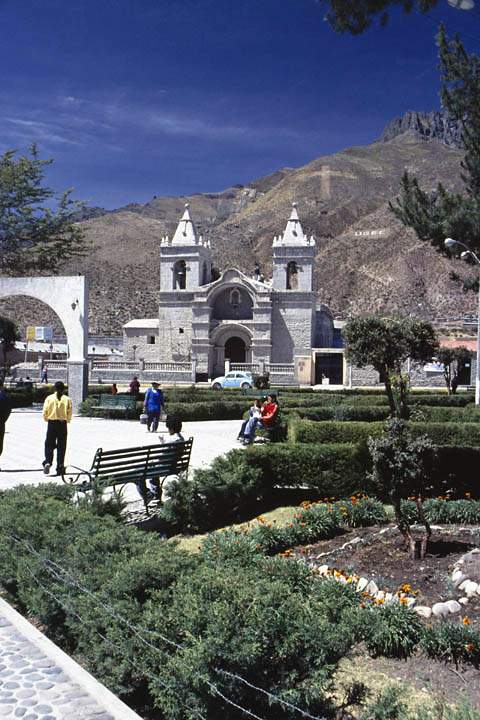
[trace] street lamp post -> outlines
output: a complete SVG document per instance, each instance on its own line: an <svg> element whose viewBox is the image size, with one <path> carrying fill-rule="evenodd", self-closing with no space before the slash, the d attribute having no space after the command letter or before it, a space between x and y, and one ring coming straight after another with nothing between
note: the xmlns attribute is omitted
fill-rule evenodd
<svg viewBox="0 0 480 720"><path fill-rule="evenodd" d="M453 253L460 251L460 259L468 261L470 258L480 269L480 258L463 243L455 240L451 238L447 238L444 242L446 248ZM478 300L477 323L477 341L476 364L475 387L475 404L480 406L480 273L479 275L479 289Z"/></svg>

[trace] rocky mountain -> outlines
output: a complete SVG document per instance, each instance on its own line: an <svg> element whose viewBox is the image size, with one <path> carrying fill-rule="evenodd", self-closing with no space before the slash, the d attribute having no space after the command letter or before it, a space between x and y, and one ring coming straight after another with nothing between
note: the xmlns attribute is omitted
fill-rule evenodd
<svg viewBox="0 0 480 720"><path fill-rule="evenodd" d="M380 138L380 141L387 142L398 136L410 131L419 137L427 140L436 139L451 147L461 148L461 129L458 123L450 118L446 113L439 111L423 112L409 111L401 117L397 117L387 125Z"/></svg>
<svg viewBox="0 0 480 720"><path fill-rule="evenodd" d="M443 257L400 224L388 209L388 203L398 195L401 176L405 170L418 177L423 188L434 189L440 180L448 188L461 189L460 171L461 151L455 146L453 129L435 113L408 113L403 119L392 121L378 141L364 147L353 147L331 155L318 158L301 168L285 168L243 186L236 186L219 193L207 193L181 197L155 197L145 205L133 204L112 212L95 210L95 215L81 222L91 250L85 258L65 265L63 274L83 272L89 277L91 292L90 329L92 333L120 334L122 324L133 318L156 316L158 301L158 255L160 238L167 233L172 235L186 201L201 232L210 238L216 265L221 269L234 265L250 274L257 260L268 276L271 265L272 238L283 231L292 202L296 201L305 230L317 238L316 284L319 301L327 303L337 316L374 311L412 313L425 318L475 313L475 294L463 292L462 285L451 277L453 271L465 275L472 271ZM0 311L15 317L20 326L43 323L45 318L35 301L0 302Z"/></svg>

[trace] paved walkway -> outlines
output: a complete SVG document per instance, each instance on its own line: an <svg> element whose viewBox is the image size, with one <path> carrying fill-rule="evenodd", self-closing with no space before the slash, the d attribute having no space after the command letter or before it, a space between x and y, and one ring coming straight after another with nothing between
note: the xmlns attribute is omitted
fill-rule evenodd
<svg viewBox="0 0 480 720"><path fill-rule="evenodd" d="M19 720L141 720L141 718L42 634L4 601L0 598L0 718Z"/></svg>
<svg viewBox="0 0 480 720"><path fill-rule="evenodd" d="M40 406L33 408L14 410L7 422L3 453L0 459L0 490L11 488L20 484L38 484L48 480L43 473L41 463L44 456L43 448L46 430L46 424L42 418ZM97 447L112 449L153 444L158 441L157 435L147 432L145 427L137 421L117 420L109 420L97 418L73 417L69 430L66 463L86 469L90 468ZM241 421L226 421L185 422L181 433L187 438L192 436L194 440L190 467L195 468L208 466L214 458L227 452L238 445L235 440ZM136 496L136 490L130 486L126 494L127 500ZM61 482L59 478L54 478L52 469L49 480ZM161 424L158 431L166 434L165 425Z"/></svg>

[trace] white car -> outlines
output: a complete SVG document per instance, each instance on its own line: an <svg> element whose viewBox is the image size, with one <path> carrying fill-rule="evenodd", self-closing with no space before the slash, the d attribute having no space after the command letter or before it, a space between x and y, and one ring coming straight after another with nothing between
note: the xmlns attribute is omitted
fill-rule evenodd
<svg viewBox="0 0 480 720"><path fill-rule="evenodd" d="M240 371L232 371L223 376L217 377L212 381L211 388L215 390L219 390L227 388L239 388L243 390L247 390L253 388L253 378L251 373Z"/></svg>

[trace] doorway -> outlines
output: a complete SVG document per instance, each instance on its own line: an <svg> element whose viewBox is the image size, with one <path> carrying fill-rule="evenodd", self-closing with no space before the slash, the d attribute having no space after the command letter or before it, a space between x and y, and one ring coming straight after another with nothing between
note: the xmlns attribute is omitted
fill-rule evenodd
<svg viewBox="0 0 480 720"><path fill-rule="evenodd" d="M323 378L328 378L331 385L343 385L343 354L339 353L333 353L323 354L317 353L315 357L315 384L321 384Z"/></svg>
<svg viewBox="0 0 480 720"><path fill-rule="evenodd" d="M228 339L225 343L225 359L230 361L230 363L246 363L246 345L244 341L239 337L234 336Z"/></svg>

